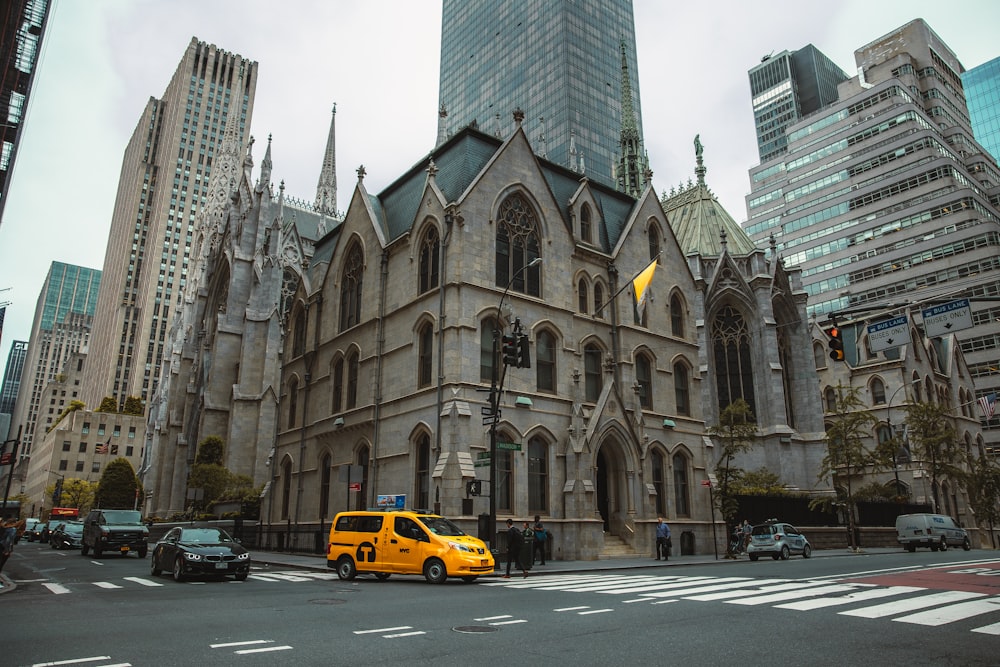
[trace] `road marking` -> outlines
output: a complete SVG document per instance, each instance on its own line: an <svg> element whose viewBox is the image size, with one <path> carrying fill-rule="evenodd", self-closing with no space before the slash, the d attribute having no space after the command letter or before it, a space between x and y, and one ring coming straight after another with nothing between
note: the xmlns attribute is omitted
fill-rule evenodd
<svg viewBox="0 0 1000 667"><path fill-rule="evenodd" d="M396 638L412 636L419 635L423 635L427 633L423 631L414 631L412 632L383 635L384 638Z"/></svg>
<svg viewBox="0 0 1000 667"><path fill-rule="evenodd" d="M995 635L1000 635L1000 623L993 624L973 629L972 632Z"/></svg>
<svg viewBox="0 0 1000 667"><path fill-rule="evenodd" d="M559 608L552 610L556 612L575 611L590 608L587 606L574 606L576 607Z"/></svg>
<svg viewBox="0 0 1000 667"><path fill-rule="evenodd" d="M712 601L725 600L730 598L745 597L761 594L774 593L793 590L797 590L812 587L818 585L814 582L807 581L805 582L790 582L767 586L762 586L756 589L744 590L735 590L691 596L684 599L700 601Z"/></svg>
<svg viewBox="0 0 1000 667"><path fill-rule="evenodd" d="M578 612L578 615L588 615L592 614L605 613L615 611L609 608L604 609L590 610L586 611L582 611Z"/></svg>
<svg viewBox="0 0 1000 667"><path fill-rule="evenodd" d="M50 662L38 663L34 663L31 667L52 667L61 665L76 664L87 662L95 662L110 659L110 656L95 656L91 657Z"/></svg>
<svg viewBox="0 0 1000 667"><path fill-rule="evenodd" d="M886 588L878 588L855 592L839 597L804 600L775 606L782 608L804 611L887 597L926 590L920 587L906 586L894 586Z"/></svg>
<svg viewBox="0 0 1000 667"><path fill-rule="evenodd" d="M508 625L524 623L528 622L524 619L513 619L515 620L502 621L498 621L489 623L489 625L496 626Z"/></svg>
<svg viewBox="0 0 1000 667"><path fill-rule="evenodd" d="M484 622L512 618L512 615L500 615L498 616L484 617L478 618L474 618L475 621L480 622Z"/></svg>
<svg viewBox="0 0 1000 667"><path fill-rule="evenodd" d="M252 649L237 650L232 653L238 655L251 654L284 650L290 650L294 647L286 645L278 646L262 648Z"/></svg>
<svg viewBox="0 0 1000 667"><path fill-rule="evenodd" d="M56 594L63 594L68 593L71 591L64 586L60 584L52 583L43 583L42 585L53 593Z"/></svg>
<svg viewBox="0 0 1000 667"><path fill-rule="evenodd" d="M106 589L118 589L123 587L118 585L110 582L92 582L95 586Z"/></svg>
<svg viewBox="0 0 1000 667"><path fill-rule="evenodd" d="M792 591L788 591L755 597L726 601L727 604L734 604L752 606L767 604L771 604L804 597L814 597L827 594L851 591L857 589L855 585L840 584L836 585L821 586L814 588L809 588Z"/></svg>
<svg viewBox="0 0 1000 667"><path fill-rule="evenodd" d="M691 596L710 593L716 591L720 591L731 590L743 587L761 586L771 584L779 584L787 582L787 579L765 579L761 580L752 580L736 581L720 584L712 583L708 585L697 586L661 592L648 593L642 594L647 597L667 597L686 598Z"/></svg>
<svg viewBox="0 0 1000 667"><path fill-rule="evenodd" d="M894 621L929 626L937 626L1000 610L1000 599L994 597L951 605L898 618L892 619Z"/></svg>
<svg viewBox="0 0 1000 667"><path fill-rule="evenodd" d="M947 591L873 606L860 609L838 612L839 614L867 618L877 618L894 615L917 609L921 609L947 603L960 601L983 596L985 594L960 591Z"/></svg>
<svg viewBox="0 0 1000 667"><path fill-rule="evenodd" d="M395 627L391 627L366 630L359 630L353 631L353 634L359 635L364 634L369 634L387 632L391 632L401 630L407 630L412 629L412 626L399 626Z"/></svg>
<svg viewBox="0 0 1000 667"><path fill-rule="evenodd" d="M130 581L141 584L141 585L151 587L159 587L165 585L145 578L137 577L124 577L125 580Z"/></svg>
<svg viewBox="0 0 1000 667"><path fill-rule="evenodd" d="M273 643L275 640L247 640L249 641L235 642L231 642L216 644L210 644L209 647L213 649L218 648L229 648L239 646L246 646Z"/></svg>

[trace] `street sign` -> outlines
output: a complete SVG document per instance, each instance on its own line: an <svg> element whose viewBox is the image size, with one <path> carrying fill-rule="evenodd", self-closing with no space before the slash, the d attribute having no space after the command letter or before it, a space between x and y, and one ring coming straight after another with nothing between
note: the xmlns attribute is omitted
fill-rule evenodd
<svg viewBox="0 0 1000 667"><path fill-rule="evenodd" d="M489 459L479 459L474 462L474 467L486 467L490 466L491 460Z"/></svg>
<svg viewBox="0 0 1000 667"><path fill-rule="evenodd" d="M481 452L477 453L477 459L482 460L489 460L491 457L490 452L486 451L485 452Z"/></svg>
<svg viewBox="0 0 1000 667"><path fill-rule="evenodd" d="M879 352L911 343L908 324L908 317L904 315L867 326L869 346L872 352Z"/></svg>
<svg viewBox="0 0 1000 667"><path fill-rule="evenodd" d="M360 491L361 489L361 484L359 483L350 483L349 486L349 491Z"/></svg>
<svg viewBox="0 0 1000 667"><path fill-rule="evenodd" d="M701 486L709 487L713 486L712 485L711 481L706 479L707 480L701 480Z"/></svg>
<svg viewBox="0 0 1000 667"><path fill-rule="evenodd" d="M718 481L716 475L713 473L708 473L708 478L711 486L718 486Z"/></svg>
<svg viewBox="0 0 1000 667"><path fill-rule="evenodd" d="M521 444L519 443L497 442L497 449L502 450L521 451Z"/></svg>
<svg viewBox="0 0 1000 667"><path fill-rule="evenodd" d="M973 327L970 303L968 299L960 299L949 303L931 307L922 310L923 323L925 332L928 337L937 337L946 335L953 332Z"/></svg>

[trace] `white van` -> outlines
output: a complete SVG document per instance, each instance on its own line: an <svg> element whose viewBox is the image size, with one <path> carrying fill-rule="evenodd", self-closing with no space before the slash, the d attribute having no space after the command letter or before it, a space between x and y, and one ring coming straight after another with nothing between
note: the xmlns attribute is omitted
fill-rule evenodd
<svg viewBox="0 0 1000 667"><path fill-rule="evenodd" d="M927 546L933 551L944 551L950 546L960 546L965 550L971 550L971 544L967 531L955 524L952 517L945 515L920 513L903 515L898 516L896 521L897 541L910 552L914 552L917 546Z"/></svg>

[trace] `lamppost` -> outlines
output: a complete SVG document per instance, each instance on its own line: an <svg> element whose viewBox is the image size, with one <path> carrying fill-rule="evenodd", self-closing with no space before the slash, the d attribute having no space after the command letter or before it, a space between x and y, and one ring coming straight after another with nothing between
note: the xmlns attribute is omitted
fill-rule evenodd
<svg viewBox="0 0 1000 667"><path fill-rule="evenodd" d="M500 340L503 329L500 322L503 303L511 287L517 278L529 268L539 265L542 261L541 257L536 257L515 272L505 288L497 307L497 323L493 331L492 345L490 404L490 469L489 510L488 535L491 550L495 550L498 545L494 544L496 538L497 490L497 428L500 416L499 402L504 378L499 374L500 356Z"/></svg>
<svg viewBox="0 0 1000 667"><path fill-rule="evenodd" d="M54 485L54 489L52 497L52 502L54 508L60 505L63 486L66 476L58 472L50 470L46 470L49 474L58 476L59 480Z"/></svg>
<svg viewBox="0 0 1000 667"><path fill-rule="evenodd" d="M893 462L896 494L898 500L900 497L900 485L898 471L899 458L898 456L901 445L896 445L894 438L894 432L891 420L891 409L894 398L900 391L920 380L912 380L901 385L891 394L887 407L887 426L890 437L893 441L894 448L893 455ZM897 502L901 505L901 499Z"/></svg>

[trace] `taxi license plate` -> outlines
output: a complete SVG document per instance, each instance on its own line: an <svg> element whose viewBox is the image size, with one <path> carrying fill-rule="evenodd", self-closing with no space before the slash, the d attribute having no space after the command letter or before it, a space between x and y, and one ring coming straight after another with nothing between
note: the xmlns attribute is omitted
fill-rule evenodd
<svg viewBox="0 0 1000 667"><path fill-rule="evenodd" d="M215 569L219 570L223 570L228 569L228 564L224 562L219 562L215 563Z"/></svg>
<svg viewBox="0 0 1000 667"><path fill-rule="evenodd" d="M481 559L481 565L483 566L487 566L489 565L489 561L486 559Z"/></svg>
<svg viewBox="0 0 1000 667"><path fill-rule="evenodd" d="M129 552L130 548L127 546L123 546L119 548L122 553L126 553Z"/></svg>

